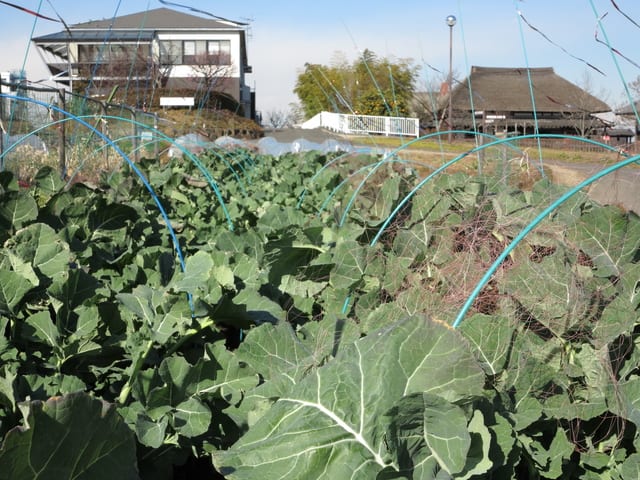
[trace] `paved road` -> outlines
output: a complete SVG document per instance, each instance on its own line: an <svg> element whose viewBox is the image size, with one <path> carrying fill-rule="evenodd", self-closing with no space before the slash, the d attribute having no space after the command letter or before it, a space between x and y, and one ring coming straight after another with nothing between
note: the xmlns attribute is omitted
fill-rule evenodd
<svg viewBox="0 0 640 480"><path fill-rule="evenodd" d="M321 128L312 129L292 128L283 129L270 131L265 131L264 136L267 137L274 137L278 142L285 143L289 143L300 139L304 139L310 142L321 144L326 140L331 139L347 143L350 143L347 136L337 134Z"/></svg>
<svg viewBox="0 0 640 480"><path fill-rule="evenodd" d="M597 202L604 205L619 205L640 215L640 169L632 165L628 165L609 173L593 183L588 188L588 195ZM550 169L554 178L573 179L573 181L561 181L561 183L571 186L577 185L601 171L610 165L582 164L569 164L553 161L549 161L544 164Z"/></svg>

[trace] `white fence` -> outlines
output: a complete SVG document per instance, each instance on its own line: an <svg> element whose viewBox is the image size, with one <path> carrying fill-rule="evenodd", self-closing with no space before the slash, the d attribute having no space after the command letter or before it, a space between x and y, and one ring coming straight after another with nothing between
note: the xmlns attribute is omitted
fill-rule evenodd
<svg viewBox="0 0 640 480"><path fill-rule="evenodd" d="M381 134L386 136L393 135L419 137L419 120L415 118L341 114L329 112L321 112L301 125L302 129L325 128L340 133L351 135Z"/></svg>

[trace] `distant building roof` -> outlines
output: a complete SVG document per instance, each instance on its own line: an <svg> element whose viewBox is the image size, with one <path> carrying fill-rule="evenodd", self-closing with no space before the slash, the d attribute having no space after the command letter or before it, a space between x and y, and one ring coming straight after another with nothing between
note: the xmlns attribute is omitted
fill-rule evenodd
<svg viewBox="0 0 640 480"><path fill-rule="evenodd" d="M246 57L245 38L246 24L225 19L221 17L207 18L180 12L166 8L158 8L141 12L107 19L90 21L71 25L67 29L54 33L32 38L33 42L41 49L66 60L69 56L68 43L139 42L152 42L158 32L167 31L181 31L195 33L200 31L239 32L242 46L241 51L243 63L247 63Z"/></svg>
<svg viewBox="0 0 640 480"><path fill-rule="evenodd" d="M115 29L120 30L133 29L137 30L144 29L152 30L163 29L214 29L237 28L244 27L245 24L217 17L211 19L180 12L166 8L158 8L141 12L107 19L91 21L77 24L70 27L71 30L80 29L87 29L91 30L102 29Z"/></svg>
<svg viewBox="0 0 640 480"><path fill-rule="evenodd" d="M71 34L66 30L33 38L34 42L43 44L50 43L63 43L68 41L83 42L103 42L108 40L113 42L118 41L126 42L130 41L134 42L139 41L151 41L154 37L154 32L146 30L99 30L85 31L71 30Z"/></svg>
<svg viewBox="0 0 640 480"><path fill-rule="evenodd" d="M633 105L631 104L628 105L617 110L616 111L617 114L622 115L636 115L636 113L640 113L640 101L636 101Z"/></svg>
<svg viewBox="0 0 640 480"><path fill-rule="evenodd" d="M246 24L220 18L216 19L210 19L175 11L167 8L158 8L141 12L107 19L90 21L72 25L66 30L33 38L36 43L75 41L81 42L104 41L107 31L109 41L146 40L152 40L154 32L160 30L184 30L188 31L207 30L241 30L245 28Z"/></svg>
<svg viewBox="0 0 640 480"><path fill-rule="evenodd" d="M537 68L502 68L473 66L467 79L457 84L452 93L453 108L457 110L476 111L484 110L514 112L530 112L534 110L532 103L532 91L535 102L535 111L540 112L564 112L568 113L585 112L592 113L610 111L610 106L569 81L557 75L551 67ZM469 85L473 94L473 109L469 92Z"/></svg>

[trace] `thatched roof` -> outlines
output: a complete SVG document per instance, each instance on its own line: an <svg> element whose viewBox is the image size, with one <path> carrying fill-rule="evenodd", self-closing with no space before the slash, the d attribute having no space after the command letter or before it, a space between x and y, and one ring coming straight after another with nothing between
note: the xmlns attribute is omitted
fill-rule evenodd
<svg viewBox="0 0 640 480"><path fill-rule="evenodd" d="M617 114L622 115L636 115L636 112L640 112L640 101L636 101L633 105L630 104L617 110L616 111Z"/></svg>
<svg viewBox="0 0 640 480"><path fill-rule="evenodd" d="M536 112L559 112L568 113L585 112L592 113L610 111L611 109L607 104L565 79L557 75L551 67L539 68L498 68L473 66L469 77L455 86L452 93L453 109L460 111L483 110L497 112L530 112L534 110L531 97L533 92ZM470 102L469 85L473 94L473 109Z"/></svg>

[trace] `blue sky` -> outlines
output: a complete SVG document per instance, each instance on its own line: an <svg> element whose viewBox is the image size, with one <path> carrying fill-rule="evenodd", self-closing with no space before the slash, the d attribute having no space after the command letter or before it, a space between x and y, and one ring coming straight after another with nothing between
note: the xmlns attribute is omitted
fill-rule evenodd
<svg viewBox="0 0 640 480"><path fill-rule="evenodd" d="M247 78L256 91L258 108L263 112L289 109L289 103L297 101L293 90L297 75L306 62L328 64L341 55L351 61L365 48L381 56L412 59L421 69L419 89L438 83L449 68L449 28L444 21L447 15L454 14L458 21L453 31L453 67L458 77L464 78L472 65L503 67L554 67L556 73L581 86L587 73L590 78L592 90L612 106L625 103L624 84L640 76L640 55L636 47L640 39L640 28L622 14L619 9L640 25L640 0L411 0L392 2L376 0L327 0L310 2L298 0L245 0L241 2L221 2L209 0L178 0L173 3L189 6L227 18L250 23L248 50L249 60L255 72ZM0 70L16 70L25 65L30 80L39 80L47 76L43 63L34 48L30 48L29 37L61 30L61 24L40 19L0 3ZM127 14L165 6L157 0L10 0L16 4L56 18L55 10L69 24ZM597 30L601 42L607 38L611 46L627 58L614 54L594 37ZM601 70L605 76L588 66L586 62ZM193 13L174 5L175 10Z"/></svg>

